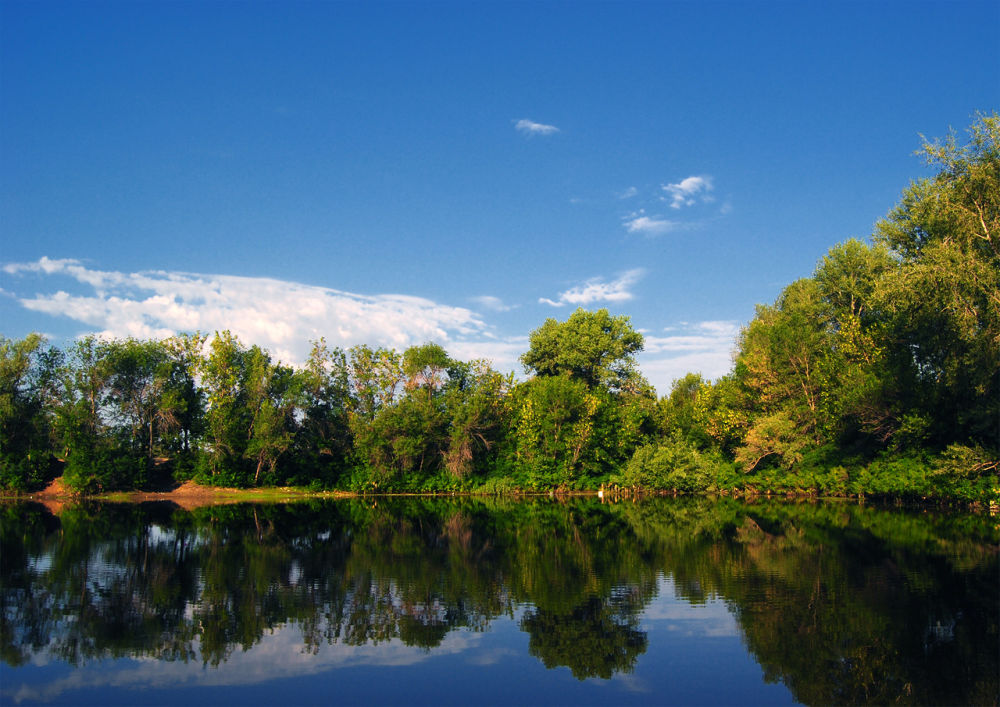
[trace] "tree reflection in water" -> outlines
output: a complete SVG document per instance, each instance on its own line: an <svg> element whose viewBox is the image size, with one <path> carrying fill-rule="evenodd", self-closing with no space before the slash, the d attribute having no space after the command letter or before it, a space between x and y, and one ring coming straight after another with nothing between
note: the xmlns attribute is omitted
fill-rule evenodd
<svg viewBox="0 0 1000 707"><path fill-rule="evenodd" d="M998 533L988 518L865 508L846 504L791 504L662 499L641 503L603 504L591 500L502 502L478 500L385 499L214 507L187 513L169 504L79 504L53 515L41 505L18 503L1 506L0 657L9 672L38 653L78 666L96 659L139 657L221 666L237 649L250 650L268 633L287 625L299 626L307 654L331 644L371 645L393 640L433 652L454 630L488 631L498 618L515 619L528 637L528 650L548 668L566 667L580 680L631 672L650 646L641 618L665 577L671 577L677 593L692 605L722 597L737 618L745 643L770 681L781 681L804 703L915 702L992 703L998 691Z"/></svg>

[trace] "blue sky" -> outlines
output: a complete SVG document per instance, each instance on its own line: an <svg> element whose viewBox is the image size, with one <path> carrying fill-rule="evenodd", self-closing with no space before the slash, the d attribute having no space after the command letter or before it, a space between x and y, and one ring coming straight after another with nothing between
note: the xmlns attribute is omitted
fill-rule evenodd
<svg viewBox="0 0 1000 707"><path fill-rule="evenodd" d="M852 237L865 238L911 180L930 173L914 152L926 137L964 131L978 112L1000 108L1000 5L994 2L358 3L323 2L19 3L0 1L0 331L9 338L41 330L58 343L85 332L144 337L228 328L291 363L302 359L311 340L323 335L332 344L408 345L435 340L459 358L488 357L502 370L517 370L531 330L580 306L627 314L648 339L640 367L662 394L686 370L716 377L728 371L737 330L794 279L809 275L828 247Z"/></svg>

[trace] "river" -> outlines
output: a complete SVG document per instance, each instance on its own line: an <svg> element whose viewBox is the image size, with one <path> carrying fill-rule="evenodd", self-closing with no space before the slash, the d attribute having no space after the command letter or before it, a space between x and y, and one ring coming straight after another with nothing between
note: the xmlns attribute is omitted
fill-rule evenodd
<svg viewBox="0 0 1000 707"><path fill-rule="evenodd" d="M656 499L608 503L593 498L511 500L372 498L217 506L185 511L170 503L85 503L52 509L28 502L0 504L0 599L2 603L0 698L6 704L816 704L993 704L997 702L1000 596L997 518L916 508L878 508L846 502L746 502L729 499Z"/></svg>

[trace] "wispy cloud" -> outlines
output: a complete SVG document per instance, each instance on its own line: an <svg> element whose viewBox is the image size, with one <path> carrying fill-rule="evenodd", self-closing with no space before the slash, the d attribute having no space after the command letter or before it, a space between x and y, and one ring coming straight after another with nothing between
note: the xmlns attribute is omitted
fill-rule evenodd
<svg viewBox="0 0 1000 707"><path fill-rule="evenodd" d="M515 129L525 135L541 135L546 136L559 132L559 128L553 125L539 123L525 118L521 119L515 121Z"/></svg>
<svg viewBox="0 0 1000 707"><path fill-rule="evenodd" d="M668 393L673 381L689 373L699 373L707 379L717 379L732 370L733 354L740 328L735 320L718 320L694 323L682 323L676 328L671 328L666 335L657 336L646 334L644 352L639 356L640 368L661 395Z"/></svg>
<svg viewBox="0 0 1000 707"><path fill-rule="evenodd" d="M434 340L449 349L459 346L471 353L497 346L486 323L471 310L404 294L364 295L274 279L162 271L127 273L91 269L75 260L43 258L36 262L8 264L2 268L8 274L36 273L43 276L43 284L53 282L46 293L17 297L22 307L52 316L65 316L86 326L90 332L117 337L160 338L184 331L231 330L246 342L260 345L285 362L300 363L307 357L310 340L324 336L331 345L347 347L361 343L399 348ZM58 278L68 278L84 286L83 294L58 289Z"/></svg>
<svg viewBox="0 0 1000 707"><path fill-rule="evenodd" d="M667 195L665 199L670 201L671 208L678 209L696 204L698 201L707 202L712 200L713 182L712 177L705 175L701 176L690 176L676 183L668 184L661 186Z"/></svg>
<svg viewBox="0 0 1000 707"><path fill-rule="evenodd" d="M662 235L678 228L679 224L673 221L664 219L633 214L624 223L627 232L636 233L650 237Z"/></svg>
<svg viewBox="0 0 1000 707"><path fill-rule="evenodd" d="M510 311L516 308L518 305L508 305L504 303L502 299L494 296L483 295L471 298L472 301L478 304L483 308L498 312L503 312Z"/></svg>
<svg viewBox="0 0 1000 707"><path fill-rule="evenodd" d="M630 186L621 192L617 195L619 199L624 200L632 198L638 195L638 189L634 186Z"/></svg>
<svg viewBox="0 0 1000 707"><path fill-rule="evenodd" d="M642 268L628 270L616 279L611 281L605 281L600 278L592 278L582 284L560 293L558 299L540 298L538 302L559 308L567 304L584 305L599 302L620 302L633 299L633 294L628 290L645 274Z"/></svg>

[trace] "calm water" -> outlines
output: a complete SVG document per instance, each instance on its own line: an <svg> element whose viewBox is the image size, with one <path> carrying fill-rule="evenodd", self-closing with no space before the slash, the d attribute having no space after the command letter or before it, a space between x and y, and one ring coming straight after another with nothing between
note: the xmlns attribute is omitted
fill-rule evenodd
<svg viewBox="0 0 1000 707"><path fill-rule="evenodd" d="M6 704L352 704L785 704L879 703L990 704L997 702L1000 595L997 518L831 504L792 504L658 499L640 503L603 504L595 500L502 502L383 499L215 507L188 512L169 504L93 504L55 509L33 504L0 505L0 602L0 698Z"/></svg>

